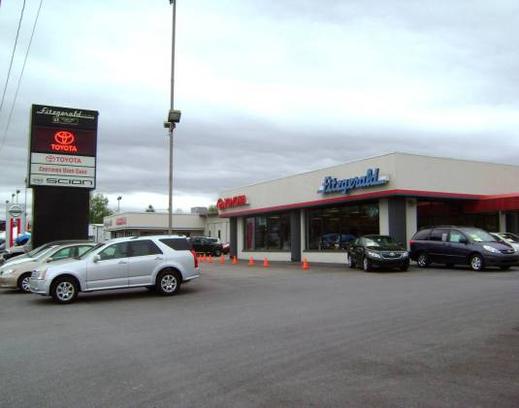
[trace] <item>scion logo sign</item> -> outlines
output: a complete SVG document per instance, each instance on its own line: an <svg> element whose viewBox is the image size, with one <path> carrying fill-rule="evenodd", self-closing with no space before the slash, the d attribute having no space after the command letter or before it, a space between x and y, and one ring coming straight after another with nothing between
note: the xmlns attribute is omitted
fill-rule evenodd
<svg viewBox="0 0 519 408"><path fill-rule="evenodd" d="M83 178L56 177L50 177L32 176L30 181L32 185L48 186L65 187L72 187L91 188L95 187L93 179Z"/></svg>

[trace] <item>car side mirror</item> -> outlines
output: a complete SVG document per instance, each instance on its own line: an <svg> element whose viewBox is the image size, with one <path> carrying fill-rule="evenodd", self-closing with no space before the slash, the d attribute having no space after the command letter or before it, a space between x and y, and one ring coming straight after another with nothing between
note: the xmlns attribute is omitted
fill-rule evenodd
<svg viewBox="0 0 519 408"><path fill-rule="evenodd" d="M466 238L461 238L459 241L459 243L464 244L468 244L468 239Z"/></svg>
<svg viewBox="0 0 519 408"><path fill-rule="evenodd" d="M93 261L95 263L96 263L100 261L101 261L101 259L100 255L96 254L95 256L94 254Z"/></svg>
<svg viewBox="0 0 519 408"><path fill-rule="evenodd" d="M53 261L54 260L51 256L50 258L47 258L46 262L49 263Z"/></svg>

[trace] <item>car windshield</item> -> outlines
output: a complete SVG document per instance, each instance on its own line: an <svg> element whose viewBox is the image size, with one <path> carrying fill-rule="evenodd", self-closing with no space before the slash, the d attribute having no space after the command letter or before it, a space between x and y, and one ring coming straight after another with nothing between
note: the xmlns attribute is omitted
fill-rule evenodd
<svg viewBox="0 0 519 408"><path fill-rule="evenodd" d="M50 253L53 252L55 248L59 247L57 246L50 246L39 252L35 255L30 258L40 260L52 254Z"/></svg>
<svg viewBox="0 0 519 408"><path fill-rule="evenodd" d="M39 254L47 250L52 246L48 244L44 244L32 250L26 254L29 257L33 258L37 256Z"/></svg>
<svg viewBox="0 0 519 408"><path fill-rule="evenodd" d="M496 242L496 239L489 233L483 230L475 228L471 229L466 229L463 231L469 238L472 242Z"/></svg>
<svg viewBox="0 0 519 408"><path fill-rule="evenodd" d="M80 260L86 258L92 251L97 249L105 245L105 243L99 243L90 248L85 252L82 255L74 257L74 259Z"/></svg>
<svg viewBox="0 0 519 408"><path fill-rule="evenodd" d="M387 236L371 236L370 238L366 237L366 246L369 247L375 247L391 245L396 245L395 241L393 241L391 237Z"/></svg>

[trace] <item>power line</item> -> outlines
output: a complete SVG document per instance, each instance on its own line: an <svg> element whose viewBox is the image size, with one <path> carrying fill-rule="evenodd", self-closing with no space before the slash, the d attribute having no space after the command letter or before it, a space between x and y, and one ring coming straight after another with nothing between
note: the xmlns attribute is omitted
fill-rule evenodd
<svg viewBox="0 0 519 408"><path fill-rule="evenodd" d="M0 153L2 149L5 142L8 130L9 129L12 117L17 100L18 95L25 69L31 47L37 24L42 6L43 0L40 0L39 6L37 12L35 20L33 24L32 30L28 46L26 52L21 72L18 80L13 102L12 103L7 122L2 139L2 141L0 144Z"/></svg>
<svg viewBox="0 0 519 408"><path fill-rule="evenodd" d="M26 2L26 0L24 0L23 3L19 20L13 50L11 56L10 63L5 83L1 101L0 104L0 113L1 113L5 98L5 96L8 86L11 71L18 42L19 35L21 26L23 19Z"/></svg>

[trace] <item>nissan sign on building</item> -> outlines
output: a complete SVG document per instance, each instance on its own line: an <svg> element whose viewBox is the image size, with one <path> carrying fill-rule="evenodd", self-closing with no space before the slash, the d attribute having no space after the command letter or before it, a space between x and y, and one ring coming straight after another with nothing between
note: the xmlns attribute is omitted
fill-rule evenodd
<svg viewBox="0 0 519 408"><path fill-rule="evenodd" d="M29 187L49 186L94 189L96 182L96 157L98 112L87 110L39 105L32 105L31 133L29 157Z"/></svg>

